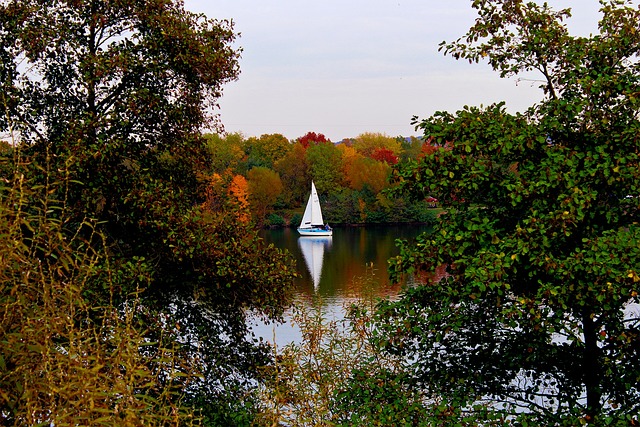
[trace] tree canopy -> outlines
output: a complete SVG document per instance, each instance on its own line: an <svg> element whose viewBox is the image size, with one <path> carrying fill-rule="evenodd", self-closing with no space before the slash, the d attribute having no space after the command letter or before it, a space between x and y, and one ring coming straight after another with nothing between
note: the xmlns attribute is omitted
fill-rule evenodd
<svg viewBox="0 0 640 427"><path fill-rule="evenodd" d="M106 2L96 1L80 2L31 0L2 2L2 38L0 44L3 60L1 64L3 107L2 128L11 130L39 163L51 165L47 172L54 175L58 169L70 171L76 184L68 190L76 207L84 206L91 215L110 222L112 235L130 234L136 208L132 192L148 184L162 186L159 181L172 174L192 204L199 190L195 172L201 165L200 155L202 142L197 139L198 129L207 122L207 112L220 95L223 84L236 78L238 71L238 53L230 47L236 36L229 22L218 22L184 11L180 3L154 0Z"/></svg>
<svg viewBox="0 0 640 427"><path fill-rule="evenodd" d="M434 145L420 161L407 164L393 171L400 190L421 198L432 194L446 206L431 235L424 235L415 245L401 244L401 255L390 261L392 273L418 277L445 265L446 277L437 283L427 282L407 291L400 302L383 304L380 315L381 341L389 351L404 355L410 363L413 384L424 388L427 395L442 396L437 418L455 424L463 420L499 424L516 421L547 425L576 425L580 423L627 425L638 421L640 394L638 290L640 257L640 231L638 224L640 177L639 75L640 10L629 1L601 1L600 33L587 37L570 36L563 21L571 15L569 10L554 11L546 5L518 0L482 0L471 3L478 13L475 25L460 40L440 45L446 54L473 62L485 60L504 77L537 70L545 98L523 113L509 114L502 103L484 108L467 107L455 113L440 112L415 124Z"/></svg>

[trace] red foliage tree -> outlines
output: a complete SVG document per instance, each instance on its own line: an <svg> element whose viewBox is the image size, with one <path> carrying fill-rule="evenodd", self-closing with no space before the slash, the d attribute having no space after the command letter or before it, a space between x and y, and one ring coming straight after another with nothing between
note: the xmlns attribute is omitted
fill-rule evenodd
<svg viewBox="0 0 640 427"><path fill-rule="evenodd" d="M374 150L374 151L371 155L372 159L385 162L390 165L394 165L398 162L398 158L393 152L393 151L387 148L382 147Z"/></svg>
<svg viewBox="0 0 640 427"><path fill-rule="evenodd" d="M331 141L325 137L327 136L320 133L309 132L297 140L305 149L309 147L313 142L313 144L326 143Z"/></svg>

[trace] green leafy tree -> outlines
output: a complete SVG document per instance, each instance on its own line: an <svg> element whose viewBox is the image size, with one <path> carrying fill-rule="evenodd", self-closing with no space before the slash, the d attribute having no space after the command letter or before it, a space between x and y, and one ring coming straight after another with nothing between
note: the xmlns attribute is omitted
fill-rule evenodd
<svg viewBox="0 0 640 427"><path fill-rule="evenodd" d="M3 89L3 130L11 127L38 155L51 161L73 161L75 178L84 183L81 200L95 210L102 210L106 216L122 208L123 188L128 190L139 176L135 172L156 166L159 156L166 152L188 154L202 143L193 140L197 130L210 119L206 113L219 97L224 83L234 80L238 73L238 53L229 47L236 37L229 22L211 20L185 11L180 3L155 0L106 2L96 0L81 2L28 0L19 2L2 2L0 23L3 33L0 49L4 58L0 66Z"/></svg>
<svg viewBox="0 0 640 427"><path fill-rule="evenodd" d="M248 170L256 166L265 167L272 169L274 165L281 159L285 157L291 148L291 144L287 138L280 134L263 134L259 138L253 137L248 138L244 143L244 147L247 157L246 161Z"/></svg>
<svg viewBox="0 0 640 427"><path fill-rule="evenodd" d="M322 143L309 146L306 151L306 158L309 165L311 178L314 180L318 192L324 196L337 191L343 187L344 177L340 167L342 158L340 150L332 143ZM308 186L310 189L310 182Z"/></svg>
<svg viewBox="0 0 640 427"><path fill-rule="evenodd" d="M416 137L410 137L406 138L402 137L395 138L400 142L401 148L400 157L400 161L405 161L411 159L416 159L419 157L423 143L423 139Z"/></svg>
<svg viewBox="0 0 640 427"><path fill-rule="evenodd" d="M640 410L640 345L640 319L637 312L640 254L638 218L640 179L639 65L640 33L640 10L627 1L602 1L600 33L589 37L571 37L563 23L569 10L554 11L545 5L520 1L481 0L472 2L479 15L475 24L461 40L441 46L447 54L474 62L486 59L504 77L537 70L541 76L545 99L522 114L508 114L502 104L481 108L466 108L454 114L443 112L417 123L436 148L416 162L397 169L395 177L400 189L421 199L432 194L447 205L432 234L423 236L414 247L403 243L400 256L390 261L393 273L416 276L446 265L447 277L438 283L426 283L408 291L401 301L382 305L380 315L381 344L410 360L410 373L429 395L442 396L442 410L434 414L434 423L457 425L462 422L496 424L516 422L540 425L634 425Z"/></svg>
<svg viewBox="0 0 640 427"><path fill-rule="evenodd" d="M329 217L332 224L339 223L348 224L358 222L361 214L359 200L359 193L350 189L344 188L341 191L332 193L322 205L324 219Z"/></svg>
<svg viewBox="0 0 640 427"><path fill-rule="evenodd" d="M185 11L179 3L155 0L107 2L95 1L79 2L30 0L19 2L2 2L0 13L2 35L0 50L7 59L0 64L4 113L2 128L14 131L24 146L23 152L47 170L41 181L57 179L58 171L69 174L74 180L61 198L67 198L79 219L88 216L103 221L105 231L128 252L153 258L169 253L157 226L179 218L174 211L188 209L200 202L204 190L201 176L208 171L206 147L197 130L209 121L205 111L220 97L223 84L236 78L238 71L238 53L230 47L236 36L229 22L219 22ZM148 212L163 212L150 206L163 206L164 213L156 218L149 218Z"/></svg>
<svg viewBox="0 0 640 427"><path fill-rule="evenodd" d="M213 172L218 173L222 173L229 169L234 172L240 172L240 167L245 158L245 154L243 149L244 137L239 133L235 133L222 136L218 134L209 134L205 135L208 147L211 157L211 167Z"/></svg>

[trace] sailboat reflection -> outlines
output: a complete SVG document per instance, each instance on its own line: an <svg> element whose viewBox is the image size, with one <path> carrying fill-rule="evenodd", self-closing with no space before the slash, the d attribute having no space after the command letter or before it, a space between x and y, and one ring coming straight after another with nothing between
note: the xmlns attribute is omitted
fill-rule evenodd
<svg viewBox="0 0 640 427"><path fill-rule="evenodd" d="M324 237L303 237L298 239L298 244L305 260L305 262L313 280L314 290L317 290L319 286L322 270L323 260L325 251L331 248L332 240L332 236L328 236Z"/></svg>

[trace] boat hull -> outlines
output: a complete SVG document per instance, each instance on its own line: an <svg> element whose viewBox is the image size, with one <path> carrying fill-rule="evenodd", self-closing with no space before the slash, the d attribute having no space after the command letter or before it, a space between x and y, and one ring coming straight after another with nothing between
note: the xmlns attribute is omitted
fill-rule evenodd
<svg viewBox="0 0 640 427"><path fill-rule="evenodd" d="M316 236L314 237L323 236L332 236L332 231L330 228L329 230L322 228L310 228L304 229L298 228L297 230L301 236Z"/></svg>

